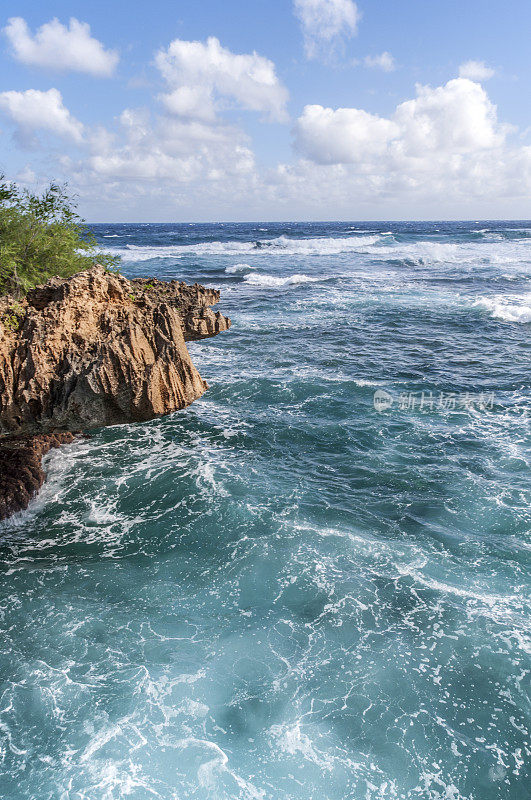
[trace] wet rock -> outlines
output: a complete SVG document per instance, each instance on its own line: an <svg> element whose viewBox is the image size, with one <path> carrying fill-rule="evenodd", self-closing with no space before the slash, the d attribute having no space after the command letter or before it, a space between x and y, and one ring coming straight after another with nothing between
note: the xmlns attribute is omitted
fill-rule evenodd
<svg viewBox="0 0 531 800"><path fill-rule="evenodd" d="M0 441L0 520L26 508L44 482L45 474L42 468L42 458L50 449L73 441L75 437L72 432L56 432L58 433L20 439L16 438Z"/></svg>

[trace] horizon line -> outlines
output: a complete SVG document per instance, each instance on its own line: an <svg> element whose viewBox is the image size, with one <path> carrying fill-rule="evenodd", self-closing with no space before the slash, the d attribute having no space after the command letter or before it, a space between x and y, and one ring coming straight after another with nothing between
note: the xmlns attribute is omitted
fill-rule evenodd
<svg viewBox="0 0 531 800"><path fill-rule="evenodd" d="M514 222L531 224L531 219L519 218L482 218L466 219L462 218L418 219L402 219L358 220L354 219L320 220L307 219L297 220L218 220L200 221L194 220L172 221L142 221L138 220L122 221L114 221L104 220L96 221L84 220L85 224L92 225L116 225L121 224L130 225L219 225L238 224L242 225L259 224L278 225L285 224L393 224L416 223L460 223L469 224Z"/></svg>

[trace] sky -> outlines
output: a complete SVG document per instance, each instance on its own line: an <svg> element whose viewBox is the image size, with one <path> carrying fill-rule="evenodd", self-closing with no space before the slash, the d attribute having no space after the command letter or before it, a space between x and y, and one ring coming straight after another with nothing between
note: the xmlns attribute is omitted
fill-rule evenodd
<svg viewBox="0 0 531 800"><path fill-rule="evenodd" d="M173 0L102 2L4 0L0 22L0 170L22 185L37 191L51 180L66 182L78 199L80 213L91 222L171 222L319 220L531 219L531 47L531 2L511 0L503 4L489 0L358 0L202 0L198 4Z"/></svg>

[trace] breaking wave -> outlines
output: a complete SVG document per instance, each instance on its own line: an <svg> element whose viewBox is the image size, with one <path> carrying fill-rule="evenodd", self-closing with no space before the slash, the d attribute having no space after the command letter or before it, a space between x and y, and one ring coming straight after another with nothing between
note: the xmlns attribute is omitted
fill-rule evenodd
<svg viewBox="0 0 531 800"><path fill-rule="evenodd" d="M474 306L478 306L488 310L493 318L515 323L531 323L531 293L521 297L512 297L502 296L486 297L480 298L474 302Z"/></svg>
<svg viewBox="0 0 531 800"><path fill-rule="evenodd" d="M245 242L239 241L218 241L189 244L154 246L134 245L127 245L122 248L113 248L112 252L129 262L140 262L154 259L177 258L189 255L203 256L218 255L229 255L235 253L256 255L262 253L287 255L335 255L361 250L380 241L380 236L354 236L346 238L322 237L303 239L294 239L284 236L280 236L273 239L269 239Z"/></svg>
<svg viewBox="0 0 531 800"><path fill-rule="evenodd" d="M230 266L226 267L225 272L227 274L236 274L252 270L254 269L252 266L246 263L240 263Z"/></svg>
<svg viewBox="0 0 531 800"><path fill-rule="evenodd" d="M320 277L313 277L303 274L299 274L283 277L278 277L266 274L251 273L243 277L245 282L255 286L260 286L274 288L279 288L285 286L291 286L309 283L314 283L323 279Z"/></svg>
<svg viewBox="0 0 531 800"><path fill-rule="evenodd" d="M121 257L125 262L135 263L159 259L179 259L194 256L204 258L212 256L289 256L328 257L352 254L367 255L374 259L422 266L432 264L497 265L506 266L531 264L531 253L528 241L524 238L513 240L501 237L494 240L484 233L479 241L431 241L422 239L411 242L399 241L395 232L389 230L377 233L369 232L365 233L355 232L348 236L341 236L298 238L282 235L272 238L246 241L234 240L186 243L167 245L150 244L146 245L130 244L116 247L109 245L104 249ZM225 269L228 274L240 271L241 263ZM115 234L107 234L105 238L115 237Z"/></svg>

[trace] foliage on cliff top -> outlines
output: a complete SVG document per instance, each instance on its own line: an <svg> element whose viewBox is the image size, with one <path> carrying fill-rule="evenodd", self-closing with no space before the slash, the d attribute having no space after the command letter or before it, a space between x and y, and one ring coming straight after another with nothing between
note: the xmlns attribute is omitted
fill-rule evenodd
<svg viewBox="0 0 531 800"><path fill-rule="evenodd" d="M6 181L4 176L0 174L0 295L8 294L20 298L32 287L43 283L53 276L68 277L97 263L114 270L117 265L117 258L98 252L96 240L76 212L75 200L66 192L66 187L52 183L40 196Z"/></svg>

